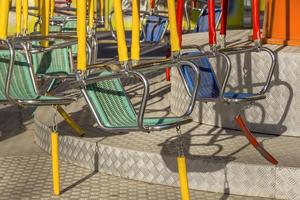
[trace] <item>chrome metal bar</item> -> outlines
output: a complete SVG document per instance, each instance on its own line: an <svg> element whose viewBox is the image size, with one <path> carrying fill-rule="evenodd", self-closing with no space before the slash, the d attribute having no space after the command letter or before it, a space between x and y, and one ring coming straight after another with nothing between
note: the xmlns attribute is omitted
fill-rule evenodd
<svg viewBox="0 0 300 200"><path fill-rule="evenodd" d="M277 61L275 53L270 49L266 47L248 46L244 47L233 47L224 49L220 49L220 52L222 52L226 54L227 55L231 55L241 53L258 52L256 53L263 52L267 52L271 59L271 63L268 75L264 85L260 92L257 94L265 94L268 89L270 85L271 80L276 66Z"/></svg>
<svg viewBox="0 0 300 200"><path fill-rule="evenodd" d="M6 79L5 86L5 95L9 102L11 102L13 104L19 105L17 101L13 98L10 95L10 89L13 72L13 68L15 59L15 54L13 46L6 38L6 40L0 39L0 42L4 43L7 47L10 53L10 59L9 63L8 72Z"/></svg>
<svg viewBox="0 0 300 200"><path fill-rule="evenodd" d="M194 71L196 75L195 85L194 90L191 96L191 100L187 110L186 111L182 116L182 117L189 116L192 112L194 108L197 95L200 85L200 81L201 77L200 76L200 72L198 68L195 64L190 61L181 61L178 65L178 69L184 65L189 65Z"/></svg>

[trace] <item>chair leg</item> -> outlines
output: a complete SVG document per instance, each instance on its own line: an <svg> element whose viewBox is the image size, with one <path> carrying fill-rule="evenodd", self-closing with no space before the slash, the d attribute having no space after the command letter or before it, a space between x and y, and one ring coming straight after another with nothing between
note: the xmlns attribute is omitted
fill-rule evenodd
<svg viewBox="0 0 300 200"><path fill-rule="evenodd" d="M244 134L249 141L254 147L264 158L270 162L275 165L279 163L278 162L263 146L259 143L258 142L253 134L246 125L240 114L238 114L235 118L235 120L237 124L241 129Z"/></svg>

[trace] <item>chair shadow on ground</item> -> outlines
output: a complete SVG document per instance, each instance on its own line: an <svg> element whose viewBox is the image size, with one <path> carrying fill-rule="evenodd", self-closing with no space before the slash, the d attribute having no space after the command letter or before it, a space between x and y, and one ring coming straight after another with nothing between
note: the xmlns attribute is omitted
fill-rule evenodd
<svg viewBox="0 0 300 200"><path fill-rule="evenodd" d="M33 117L33 115L35 108L18 108L14 106L8 105L7 106L1 107L0 110L0 132L1 130L0 137L0 142L15 136L23 133L27 129L26 124L30 123Z"/></svg>

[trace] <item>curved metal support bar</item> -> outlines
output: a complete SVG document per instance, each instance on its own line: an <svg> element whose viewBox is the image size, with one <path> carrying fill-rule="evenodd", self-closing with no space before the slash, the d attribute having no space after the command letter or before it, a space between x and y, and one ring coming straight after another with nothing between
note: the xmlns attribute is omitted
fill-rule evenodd
<svg viewBox="0 0 300 200"><path fill-rule="evenodd" d="M88 46L89 58L88 64L95 64L96 62L98 51L97 41L96 37L94 33L93 32L90 36L89 34L87 45Z"/></svg>
<svg viewBox="0 0 300 200"><path fill-rule="evenodd" d="M187 24L188 30L189 33L191 30L190 20L188 10L188 4L189 0L186 0L184 4L184 13Z"/></svg>
<svg viewBox="0 0 300 200"><path fill-rule="evenodd" d="M6 40L0 39L0 42L5 44L9 50L10 54L10 59L9 63L8 72L6 79L5 86L5 95L9 102L11 102L12 104L21 105L15 99L10 96L10 91L11 81L13 73L13 69L15 58L15 54L13 46L9 41L10 40Z"/></svg>
<svg viewBox="0 0 300 200"><path fill-rule="evenodd" d="M200 48L201 47L194 45L190 45L192 46L187 46L185 47L186 49L189 47L191 48L189 49L193 49L200 50L198 51L202 54L193 56L186 55L182 55L181 57L181 61L185 61L196 60L200 58L214 58L218 56L223 57L223 58L225 61L225 70L226 70L224 78L220 91L219 99L226 101L224 98L224 95L225 91L231 71L231 62L228 56L225 54L221 52L215 51L207 51L203 52ZM207 99L207 101L214 101L214 99ZM185 83L186 90L189 91L187 86ZM189 95L191 96L193 95L189 92ZM182 78L182 74L180 72L181 76ZM199 84L200 86L200 81ZM203 100L205 100L204 98Z"/></svg>
<svg viewBox="0 0 300 200"><path fill-rule="evenodd" d="M260 92L258 94L262 95L266 93L270 85L271 80L276 66L277 61L275 53L270 49L266 47L248 46L244 47L235 47L223 49L220 49L219 51L224 53L227 55L231 55L241 53L258 52L256 53L263 52L261 51L267 52L271 59L271 63L268 75L264 85Z"/></svg>
<svg viewBox="0 0 300 200"><path fill-rule="evenodd" d="M115 33L113 29L112 20L112 16L114 13L114 11L111 11L108 17L108 22L112 37L115 39L113 40L117 40Z"/></svg>
<svg viewBox="0 0 300 200"><path fill-rule="evenodd" d="M224 101L224 95L227 85L231 72L232 66L230 59L227 55L221 52L215 52L217 56L218 55L224 58L226 64L225 68L226 70L224 79L222 85L220 92L220 99L221 97Z"/></svg>
<svg viewBox="0 0 300 200"><path fill-rule="evenodd" d="M149 93L150 92L149 83L147 79L139 72L135 71L129 71L128 74L131 75L138 77L143 84L144 87L142 100L141 105L139 109L138 116L138 124L139 128L143 130L144 131L148 131L150 130L149 127L144 126L144 117L145 111L147 104Z"/></svg>
<svg viewBox="0 0 300 200"><path fill-rule="evenodd" d="M195 64L190 61L180 61L178 64L178 69L184 65L189 65L194 71L196 75L195 85L194 90L191 96L191 100L187 110L186 111L182 116L182 117L189 116L192 112L194 108L197 95L200 85L200 72L198 68Z"/></svg>
<svg viewBox="0 0 300 200"><path fill-rule="evenodd" d="M265 51L270 55L271 59L271 66L264 86L260 92L260 94L262 94L266 93L270 85L271 80L274 73L275 68L277 63L277 59L275 53L270 49L266 47L261 47L261 50Z"/></svg>

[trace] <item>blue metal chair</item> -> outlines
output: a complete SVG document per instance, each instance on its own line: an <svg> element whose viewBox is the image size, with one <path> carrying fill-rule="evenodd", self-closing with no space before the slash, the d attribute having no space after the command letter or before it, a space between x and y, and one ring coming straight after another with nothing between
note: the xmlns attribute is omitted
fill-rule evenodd
<svg viewBox="0 0 300 200"><path fill-rule="evenodd" d="M200 73L200 83L197 94L196 99L198 101L202 101L206 102L211 101L215 101L219 100L228 104L233 103L240 103L242 102L250 104L255 101L267 98L265 95L270 84L272 78L276 63L276 59L275 55L273 51L265 47L244 47L242 48L238 48L232 49L228 48L223 50L219 52L215 51L211 52L204 52L198 49L197 51L189 52L182 55L183 58L190 60L193 64L197 66ZM271 64L267 78L264 85L259 92L255 93L234 92L230 91L226 91L228 79L229 79L231 70L231 62L228 55L232 54L250 52L259 52L262 51L267 52L271 59ZM237 124L250 142L258 151L265 159L274 164L279 162L259 144L254 136L246 125L239 112L235 118ZM208 57L214 57L216 56L224 57L223 58L225 61L225 71L224 80L222 84L216 79L215 73L209 61ZM189 66L182 66L179 71L182 78L183 78L186 90L190 96L193 90L196 87L194 74ZM200 58L194 58L200 55L206 55L206 57Z"/></svg>
<svg viewBox="0 0 300 200"><path fill-rule="evenodd" d="M202 14L203 15L200 15L197 21L196 28L195 26L194 32L207 32L208 30L208 10L209 9L205 8ZM222 10L220 8L216 8L215 11L215 17L216 25L217 27L220 21Z"/></svg>
<svg viewBox="0 0 300 200"><path fill-rule="evenodd" d="M162 15L150 13L149 12L141 11L140 15L142 23L142 29L140 37L140 42L144 44L153 44L161 42L166 32L168 25L168 17ZM112 22L112 18L114 14L114 11L112 11L109 16L109 23L112 37L116 40L116 36ZM132 12L130 10L126 10L123 12L124 16L131 16ZM131 32L129 32L126 36L126 40L129 44L131 41Z"/></svg>

